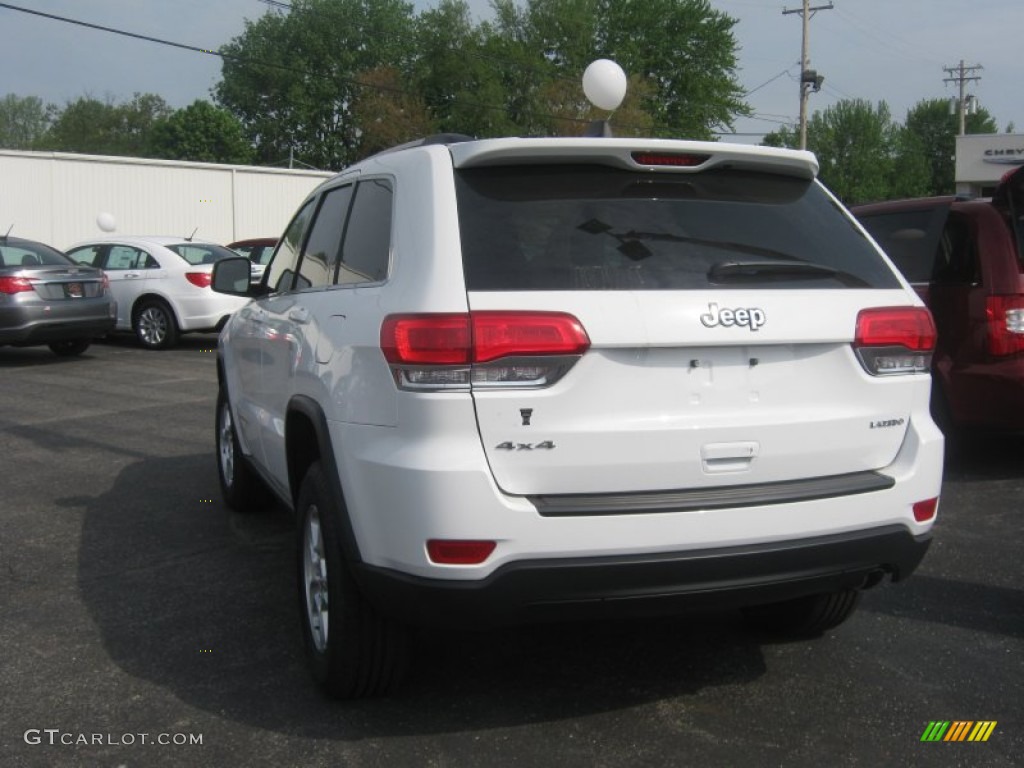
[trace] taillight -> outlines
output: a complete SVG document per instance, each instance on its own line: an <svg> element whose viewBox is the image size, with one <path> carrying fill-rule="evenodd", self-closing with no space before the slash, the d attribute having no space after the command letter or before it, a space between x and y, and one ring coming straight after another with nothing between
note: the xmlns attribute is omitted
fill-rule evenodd
<svg viewBox="0 0 1024 768"><path fill-rule="evenodd" d="M110 291L110 283L108 275L104 271L101 274L101 295L108 295Z"/></svg>
<svg viewBox="0 0 1024 768"><path fill-rule="evenodd" d="M4 277L0 277L0 293L7 294L12 294L34 290L33 282L31 279L22 277L13 277L8 276Z"/></svg>
<svg viewBox="0 0 1024 768"><path fill-rule="evenodd" d="M427 551L429 559L435 563L453 565L475 565L484 562L496 548L496 542L488 540L427 540Z"/></svg>
<svg viewBox="0 0 1024 768"><path fill-rule="evenodd" d="M516 312L482 311L471 313L473 344L473 362L481 363L512 356L581 355L589 346L589 338L578 320L569 314L550 312Z"/></svg>
<svg viewBox="0 0 1024 768"><path fill-rule="evenodd" d="M188 272L184 274L188 281L199 288L208 288L212 283L212 272Z"/></svg>
<svg viewBox="0 0 1024 768"><path fill-rule="evenodd" d="M422 390L465 389L471 385L479 387L545 387L558 380L590 346L589 338L579 321L571 315L558 312L479 311L470 313L393 315L385 318L381 328L380 343L383 354L392 367L396 382L400 388Z"/></svg>
<svg viewBox="0 0 1024 768"><path fill-rule="evenodd" d="M929 372L936 339L936 330L930 313L927 309L919 307L887 307L862 310L858 315L853 346L863 366L870 374L880 376Z"/></svg>
<svg viewBox="0 0 1024 768"><path fill-rule="evenodd" d="M1009 295L1007 296L991 296L987 298L986 309L989 352L995 356L1006 356L1024 351L1024 295Z"/></svg>
<svg viewBox="0 0 1024 768"><path fill-rule="evenodd" d="M471 351L470 318L468 314L435 314L431 315L406 315L390 316L385 319L381 329L381 348L388 362L397 364L418 365L444 365L469 364Z"/></svg>

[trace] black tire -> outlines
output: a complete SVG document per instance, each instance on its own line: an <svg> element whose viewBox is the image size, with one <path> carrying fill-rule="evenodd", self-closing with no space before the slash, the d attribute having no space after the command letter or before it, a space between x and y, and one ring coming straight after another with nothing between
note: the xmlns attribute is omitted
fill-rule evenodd
<svg viewBox="0 0 1024 768"><path fill-rule="evenodd" d="M217 459L218 475L222 497L229 507L239 512L249 512L266 508L272 500L270 491L251 467L241 450L227 396L222 388L218 392L215 421L215 437L217 449Z"/></svg>
<svg viewBox="0 0 1024 768"><path fill-rule="evenodd" d="M175 315L167 303L159 299L145 299L136 306L133 313L132 322L133 330L140 344L147 349L158 350L167 349L175 346L178 340L179 332L176 322Z"/></svg>
<svg viewBox="0 0 1024 768"><path fill-rule="evenodd" d="M809 596L779 603L749 607L744 610L744 616L749 627L769 634L797 638L814 637L843 623L853 614L860 600L860 590L850 589L836 592Z"/></svg>
<svg viewBox="0 0 1024 768"><path fill-rule="evenodd" d="M88 349L91 343L91 339L75 339L73 340L64 340L51 343L48 345L52 352L58 356L63 357L78 356Z"/></svg>
<svg viewBox="0 0 1024 768"><path fill-rule="evenodd" d="M380 614L360 593L344 557L339 527L344 503L333 496L319 463L314 463L308 471L301 487L297 505L298 532L297 541L298 596L304 642L313 677L324 692L332 698L348 699L382 695L394 689L402 681L408 666L408 636L405 628Z"/></svg>

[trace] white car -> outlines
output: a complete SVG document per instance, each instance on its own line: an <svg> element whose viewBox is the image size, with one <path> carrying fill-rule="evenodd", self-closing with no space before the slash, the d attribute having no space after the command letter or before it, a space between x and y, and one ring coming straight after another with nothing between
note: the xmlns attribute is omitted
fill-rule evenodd
<svg viewBox="0 0 1024 768"><path fill-rule="evenodd" d="M181 333L219 330L231 313L248 303L246 299L213 292L210 287L213 265L216 261L238 255L219 245L171 237L137 237L96 238L67 248L68 255L75 263L103 268L109 279L111 292L117 301L118 312L116 329L133 331L141 344L149 349L164 349L174 346Z"/></svg>
<svg viewBox="0 0 1024 768"><path fill-rule="evenodd" d="M944 439L929 415L930 361L936 335L930 314L878 247L816 178L817 164L811 153L721 143L607 138L456 140L448 136L394 149L362 161L314 191L294 216L260 286L250 286L247 259L224 260L214 270L214 288L254 299L225 325L219 340L218 465L223 496L235 509L251 509L271 490L297 515L297 563L303 632L314 676L330 695L347 697L386 692L402 675L408 625L466 626L598 616L672 613L695 607L740 607L756 626L802 635L821 634L852 615L861 590L911 575L928 549L941 486Z"/></svg>

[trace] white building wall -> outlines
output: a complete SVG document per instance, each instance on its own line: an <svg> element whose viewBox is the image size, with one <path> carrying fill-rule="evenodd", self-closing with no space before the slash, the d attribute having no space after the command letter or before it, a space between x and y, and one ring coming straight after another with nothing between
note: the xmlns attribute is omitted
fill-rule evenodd
<svg viewBox="0 0 1024 768"><path fill-rule="evenodd" d="M957 193L972 196L991 196L996 186L1004 175L1024 164L1024 134L972 134L956 137L955 180Z"/></svg>
<svg viewBox="0 0 1024 768"><path fill-rule="evenodd" d="M39 240L60 248L103 233L96 220L101 212L113 215L117 233L128 235L165 235L187 237L194 231L197 239L223 243L254 237L275 237L281 235L305 194L334 174L326 172L97 156L0 150L0 235L13 226L12 235Z"/></svg>

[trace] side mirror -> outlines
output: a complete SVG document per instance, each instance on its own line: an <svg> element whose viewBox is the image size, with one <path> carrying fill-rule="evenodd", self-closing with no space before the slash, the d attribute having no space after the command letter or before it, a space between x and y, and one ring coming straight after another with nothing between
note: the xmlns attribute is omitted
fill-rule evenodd
<svg viewBox="0 0 1024 768"><path fill-rule="evenodd" d="M214 264L212 276L212 289L217 292L237 296L250 296L251 263L248 258L240 256L223 259Z"/></svg>

